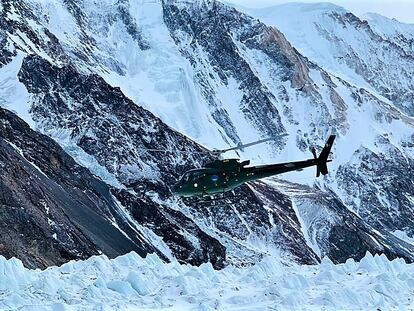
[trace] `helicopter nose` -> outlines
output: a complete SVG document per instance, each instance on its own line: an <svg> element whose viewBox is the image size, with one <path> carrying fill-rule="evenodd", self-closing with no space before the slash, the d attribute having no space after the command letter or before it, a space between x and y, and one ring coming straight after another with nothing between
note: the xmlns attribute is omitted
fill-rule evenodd
<svg viewBox="0 0 414 311"><path fill-rule="evenodd" d="M172 186L172 191L177 194L179 194L182 187L181 187L179 183L177 183Z"/></svg>

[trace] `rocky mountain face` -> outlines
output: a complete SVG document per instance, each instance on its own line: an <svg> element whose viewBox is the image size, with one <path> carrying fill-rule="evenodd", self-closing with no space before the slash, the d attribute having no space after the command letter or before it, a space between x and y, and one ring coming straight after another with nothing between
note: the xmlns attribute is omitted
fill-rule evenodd
<svg viewBox="0 0 414 311"><path fill-rule="evenodd" d="M66 1L6 0L0 4L0 105L4 107L0 113L1 165L7 168L0 173L2 214L0 221L14 226L3 226L1 255L20 257L28 265L42 267L102 252L112 257L133 250L142 255L155 252L165 260L173 258L196 265L209 261L218 269L229 263L240 265L253 264L269 253L305 264L317 263L324 255L336 262L362 258L366 251L414 260L414 246L391 234L397 229L412 236L414 195L410 173L413 169L414 123L404 89L398 89L384 77L380 82L375 79L373 65L381 63L381 55L370 54L361 69L354 62L351 76L339 74L310 54L280 29L216 1L143 1ZM173 196L169 188L185 169L200 166L212 156L196 153L205 149L198 141L211 148L231 145L281 133L289 133L287 137L239 155L261 161L291 160L309 157L308 147L321 144L331 131L338 135L329 177L316 182L313 171L287 176L292 182L271 179L241 187L227 196L225 202L205 204L184 203ZM368 22L357 25L356 17L347 12L331 11L330 32L339 37L344 29L356 36L367 30ZM367 44L383 46L378 38L367 36ZM393 53L398 62L410 63L410 59ZM315 34L325 39L327 34L318 29ZM394 95L386 96L385 85ZM341 44L353 43L344 37ZM161 153L146 149L163 149ZM362 80L371 85L363 88ZM308 179L302 182L297 175Z"/></svg>
<svg viewBox="0 0 414 311"><path fill-rule="evenodd" d="M62 149L58 144L48 137L34 131L22 120L8 110L0 109L0 154L1 176L0 180L1 232L1 251L6 257L15 256L20 257L27 266L36 267L44 267L65 262L72 259L85 258L102 252L112 257L133 249L142 255L158 250L136 232L132 231L118 213L108 185L95 177L85 168L79 165L69 156Z"/></svg>

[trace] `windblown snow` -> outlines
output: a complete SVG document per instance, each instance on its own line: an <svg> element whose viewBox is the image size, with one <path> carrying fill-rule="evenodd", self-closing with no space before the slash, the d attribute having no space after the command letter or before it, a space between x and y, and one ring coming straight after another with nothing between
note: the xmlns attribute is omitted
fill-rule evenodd
<svg viewBox="0 0 414 311"><path fill-rule="evenodd" d="M274 257L267 257L256 265L248 268L237 268L230 266L220 271L214 270L210 264L204 264L199 267L180 264L176 261L166 264L153 254L143 259L134 252L111 260L104 256L97 256L84 261L70 262L60 267L52 267L43 271L26 269L19 260L0 257L0 309L5 310L131 310L300 310L388 310L392 309L411 310L414 306L413 300L414 286L414 264L407 264L401 259L390 261L383 255L374 257L368 253L359 263L349 260L344 264L336 265L326 258L318 266L289 266Z"/></svg>

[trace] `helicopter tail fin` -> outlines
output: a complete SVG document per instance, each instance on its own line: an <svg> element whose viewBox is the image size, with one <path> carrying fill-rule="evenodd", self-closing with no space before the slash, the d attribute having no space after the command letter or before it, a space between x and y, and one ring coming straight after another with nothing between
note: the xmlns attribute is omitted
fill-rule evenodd
<svg viewBox="0 0 414 311"><path fill-rule="evenodd" d="M320 177L320 174L324 175L328 174L328 172L327 163L333 161L328 159L333 143L336 137L335 135L331 135L328 139L326 143L319 156L320 157L317 157L316 152L314 148L311 150L313 154L315 159L317 160L316 163L317 170L316 177Z"/></svg>

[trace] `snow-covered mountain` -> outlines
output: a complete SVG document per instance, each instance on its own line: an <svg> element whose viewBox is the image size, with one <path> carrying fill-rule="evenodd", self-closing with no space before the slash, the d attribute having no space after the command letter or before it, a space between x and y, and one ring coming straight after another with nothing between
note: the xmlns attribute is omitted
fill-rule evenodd
<svg viewBox="0 0 414 311"><path fill-rule="evenodd" d="M283 32L290 42L304 55L330 73L368 91L384 101L389 102L408 116L413 116L414 111L413 100L413 88L414 80L412 76L414 56L413 33L414 26L402 23L381 16L377 14L367 14L365 19L361 19L342 8L331 4L287 4L271 8L247 10L253 15L269 25L273 25ZM283 18L289 15L289 19Z"/></svg>
<svg viewBox="0 0 414 311"><path fill-rule="evenodd" d="M414 167L414 128L411 68L413 64L410 26L371 15L366 22L341 8L329 5L292 5L245 13L217 1L140 1L4 0L0 7L0 105L18 116L3 110L0 137L5 153L3 166L16 167L10 156L17 157L29 168L12 174L0 173L0 190L11 195L0 195L0 204L26 210L28 221L39 230L37 237L18 235L19 227L8 228L13 239L0 238L7 249L3 254L21 258L28 266L43 266L102 252L112 257L138 248L141 253L155 252L166 261L174 258L197 265L210 260L216 269L231 263L242 265L254 263L268 253L277 254L288 260L311 264L328 255L334 262L343 262L350 258L361 259L367 251L414 261L414 245L400 238L413 235L414 188L412 178ZM290 134L272 143L244 151L240 156L256 163L310 158L309 146L322 146L329 133L337 133L330 176L317 181L312 170L284 175L287 180L271 179L237 189L244 199L228 198L228 203L208 206L187 205L172 196L169 187L187 168L201 165L206 159L191 151L224 147L282 133ZM65 241L50 222L59 227L63 221L53 216L55 209L66 216L66 230L79 230L89 248L73 243L71 255L55 258L40 251L25 252L26 245L42 240L64 245ZM75 205L62 203L62 194L45 191L52 182L59 185L78 202L88 199L87 207L95 211L106 228L102 234L79 222L71 213ZM103 234L109 241L122 234L130 243L126 248L108 251L97 237ZM43 156L52 139L60 145L61 162ZM42 184L18 188L15 183L38 178ZM4 223L19 219L18 212L2 217ZM31 134L24 137L7 134L22 129ZM87 168L83 174L90 182L79 182L81 167ZM168 153L149 152L146 148L167 149ZM97 194L97 200L79 192ZM46 135L35 140L36 131ZM22 125L21 117L31 128Z"/></svg>
<svg viewBox="0 0 414 311"><path fill-rule="evenodd" d="M250 13L269 25L273 25L282 31L298 51L328 72L332 76L346 82L348 89L358 90L347 95L339 93L344 100L349 127L344 138L348 141L346 147L351 153L342 159L348 163L341 163L335 175L335 183L340 190L343 201L355 211L377 227L385 225L393 231L402 226L411 233L413 229L412 222L413 186L411 178L413 171L413 121L412 117L414 101L413 92L414 79L412 74L414 67L413 25L403 24L376 14L367 14L367 20L362 20L343 8L328 4L287 4L266 9L247 9ZM355 102L354 110L348 105L351 101ZM370 105L364 105L364 96ZM338 157L342 152L336 151ZM405 180L404 176L411 176Z"/></svg>

